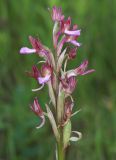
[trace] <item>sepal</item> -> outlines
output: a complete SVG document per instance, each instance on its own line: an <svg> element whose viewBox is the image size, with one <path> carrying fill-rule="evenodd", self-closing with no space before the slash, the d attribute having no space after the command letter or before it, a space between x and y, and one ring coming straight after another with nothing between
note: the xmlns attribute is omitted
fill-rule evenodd
<svg viewBox="0 0 116 160"><path fill-rule="evenodd" d="M46 104L47 115L51 124L53 131L57 141L59 141L60 137L57 127L56 122L52 113L48 105Z"/></svg>
<svg viewBox="0 0 116 160"><path fill-rule="evenodd" d="M62 66L63 60L64 62L65 55L67 48L65 48L59 57L57 65L57 72L59 72Z"/></svg>
<svg viewBox="0 0 116 160"><path fill-rule="evenodd" d="M77 131L72 131L73 134L74 132L76 136L72 136L70 139L70 141L76 142L77 141L81 139L82 137L82 133Z"/></svg>
<svg viewBox="0 0 116 160"><path fill-rule="evenodd" d="M40 125L39 125L35 128L39 129L43 127L45 123L45 116L44 115L40 117L41 121Z"/></svg>
<svg viewBox="0 0 116 160"><path fill-rule="evenodd" d="M54 91L50 80L47 84L48 84L49 93L50 99L52 103L56 110L56 101Z"/></svg>
<svg viewBox="0 0 116 160"><path fill-rule="evenodd" d="M61 124L63 119L64 111L64 106L65 94L63 90L62 90L60 86L59 87L58 99L57 104L57 119L59 124Z"/></svg>
<svg viewBox="0 0 116 160"><path fill-rule="evenodd" d="M64 149L68 146L71 134L71 121L69 119L68 121L65 125L63 129L63 141Z"/></svg>

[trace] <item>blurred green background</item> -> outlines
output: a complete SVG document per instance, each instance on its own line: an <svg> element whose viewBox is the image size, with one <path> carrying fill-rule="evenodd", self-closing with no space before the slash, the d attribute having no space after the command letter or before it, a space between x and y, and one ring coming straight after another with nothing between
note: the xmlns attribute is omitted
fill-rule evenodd
<svg viewBox="0 0 116 160"><path fill-rule="evenodd" d="M79 48L76 60L70 63L70 67L78 66L83 59L89 59L89 68L93 68L97 71L90 75L84 76L79 78L77 89L73 95L75 100L75 105L74 110L83 109L80 113L72 119L74 130L82 131L83 137L78 143L71 144L71 145L67 153L67 160L116 160L116 81L115 77L116 73L116 58L115 54L116 40L116 0L90 0L92 1L85 0L51 0L47 1L43 0L22 0L18 1L14 0L0 0L0 160L54 160L54 150L55 146L51 128L47 120L46 125L40 130L36 130L35 127L38 123L38 118L29 110L29 104L33 102L33 98L37 95L44 110L45 107L43 103L48 102L48 94L46 91L46 87L41 91L37 93L32 93L30 89L38 87L34 80L25 76L25 71L31 69L32 64L34 64L38 61L38 57L35 55L23 56L19 55L19 49L23 46L30 46L28 39L28 35L38 36L46 46L52 47L52 22L50 18L50 15L47 9L55 5L62 6L64 14L67 16L71 16L73 20L73 24L77 23L82 30L81 36L79 40L83 45Z"/></svg>

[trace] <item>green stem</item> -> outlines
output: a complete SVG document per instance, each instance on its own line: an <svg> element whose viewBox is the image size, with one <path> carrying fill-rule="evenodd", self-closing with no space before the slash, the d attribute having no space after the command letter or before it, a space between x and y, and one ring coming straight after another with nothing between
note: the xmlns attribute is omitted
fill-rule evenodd
<svg viewBox="0 0 116 160"><path fill-rule="evenodd" d="M57 160L64 160L65 156L65 152L63 146L63 141L62 128L60 130L60 139L58 143L57 141Z"/></svg>

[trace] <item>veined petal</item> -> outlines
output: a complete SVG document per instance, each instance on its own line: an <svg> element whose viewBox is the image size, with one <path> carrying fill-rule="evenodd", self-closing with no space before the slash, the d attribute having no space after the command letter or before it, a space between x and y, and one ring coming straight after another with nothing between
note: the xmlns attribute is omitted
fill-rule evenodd
<svg viewBox="0 0 116 160"><path fill-rule="evenodd" d="M51 124L54 134L58 142L60 137L59 133L56 123L55 119L54 118L53 114L50 109L48 105L46 104L47 115Z"/></svg>
<svg viewBox="0 0 116 160"><path fill-rule="evenodd" d="M60 20L64 19L64 15L62 15L62 10L59 6L59 8L55 6L52 8L52 13L51 17L52 15L52 20L55 21L62 21Z"/></svg>
<svg viewBox="0 0 116 160"><path fill-rule="evenodd" d="M65 48L59 57L57 65L57 71L59 72L62 66L65 56L65 55L67 48Z"/></svg>
<svg viewBox="0 0 116 160"><path fill-rule="evenodd" d="M94 69L87 70L88 62L88 60L84 60L82 64L78 67L75 69L67 71L67 76L68 78L73 76L84 75L91 73L95 71Z"/></svg>
<svg viewBox="0 0 116 160"><path fill-rule="evenodd" d="M80 43L75 40L71 40L70 42L74 45L78 47L82 46L81 45Z"/></svg>
<svg viewBox="0 0 116 160"><path fill-rule="evenodd" d="M51 76L52 75L47 75L44 77L39 77L38 80L40 84L44 84L44 83L48 82Z"/></svg>
<svg viewBox="0 0 116 160"><path fill-rule="evenodd" d="M66 37L64 36L59 43L57 49L57 55L59 56L63 47L63 46L66 41Z"/></svg>
<svg viewBox="0 0 116 160"><path fill-rule="evenodd" d="M36 52L36 49L31 49L27 47L22 47L20 50L20 54L31 54Z"/></svg>
<svg viewBox="0 0 116 160"><path fill-rule="evenodd" d="M76 74L74 69L72 70L67 71L67 78L74 77L72 76L77 76L77 74Z"/></svg>
<svg viewBox="0 0 116 160"><path fill-rule="evenodd" d="M42 117L43 115L43 110L41 108L40 104L38 102L37 98L35 98L33 103L30 107L33 112L39 117Z"/></svg>
<svg viewBox="0 0 116 160"><path fill-rule="evenodd" d="M67 30L66 29L64 33L68 35L76 36L80 36L80 34L81 30L73 30L75 31L71 30L73 31Z"/></svg>
<svg viewBox="0 0 116 160"><path fill-rule="evenodd" d="M95 72L95 69L90 69L92 70L88 70L86 71L82 74L80 75L85 75L90 73Z"/></svg>

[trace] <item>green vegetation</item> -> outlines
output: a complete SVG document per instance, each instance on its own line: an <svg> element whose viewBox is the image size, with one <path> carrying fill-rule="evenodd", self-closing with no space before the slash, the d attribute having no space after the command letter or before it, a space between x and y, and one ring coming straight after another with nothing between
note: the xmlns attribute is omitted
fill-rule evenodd
<svg viewBox="0 0 116 160"><path fill-rule="evenodd" d="M90 75L82 77L79 79L77 88L74 94L75 104L74 110L82 108L82 111L77 116L73 118L73 128L83 132L83 138L77 144L71 144L70 149L67 153L67 160L115 160L116 156L116 97L116 79L114 78L116 74L115 60L116 60L115 50L116 36L116 0L103 0L99 1L95 0L90 1L86 0L75 0L71 1L53 0L46 1L40 0L22 0L18 1L14 0L0 0L0 160L54 160L54 141L50 127L46 121L46 125L40 130L36 130L35 127L38 122L38 118L29 110L29 104L33 102L33 98L37 96L44 110L45 107L44 102L48 102L48 93L46 93L46 88L37 93L32 93L31 89L36 87L37 85L35 81L25 76L25 71L31 69L32 64L38 61L38 56L22 56L18 54L19 50L22 46L29 46L28 37L29 35L38 36L45 45L52 47L52 44L50 40L52 40L52 22L47 8L56 5L62 6L63 10L67 16L70 15L73 17L73 23L77 23L82 30L81 37L79 40L83 45L78 51L77 57L75 61L70 62L70 67L77 65L85 58L89 59L90 64L89 67L96 69L96 72Z"/></svg>

